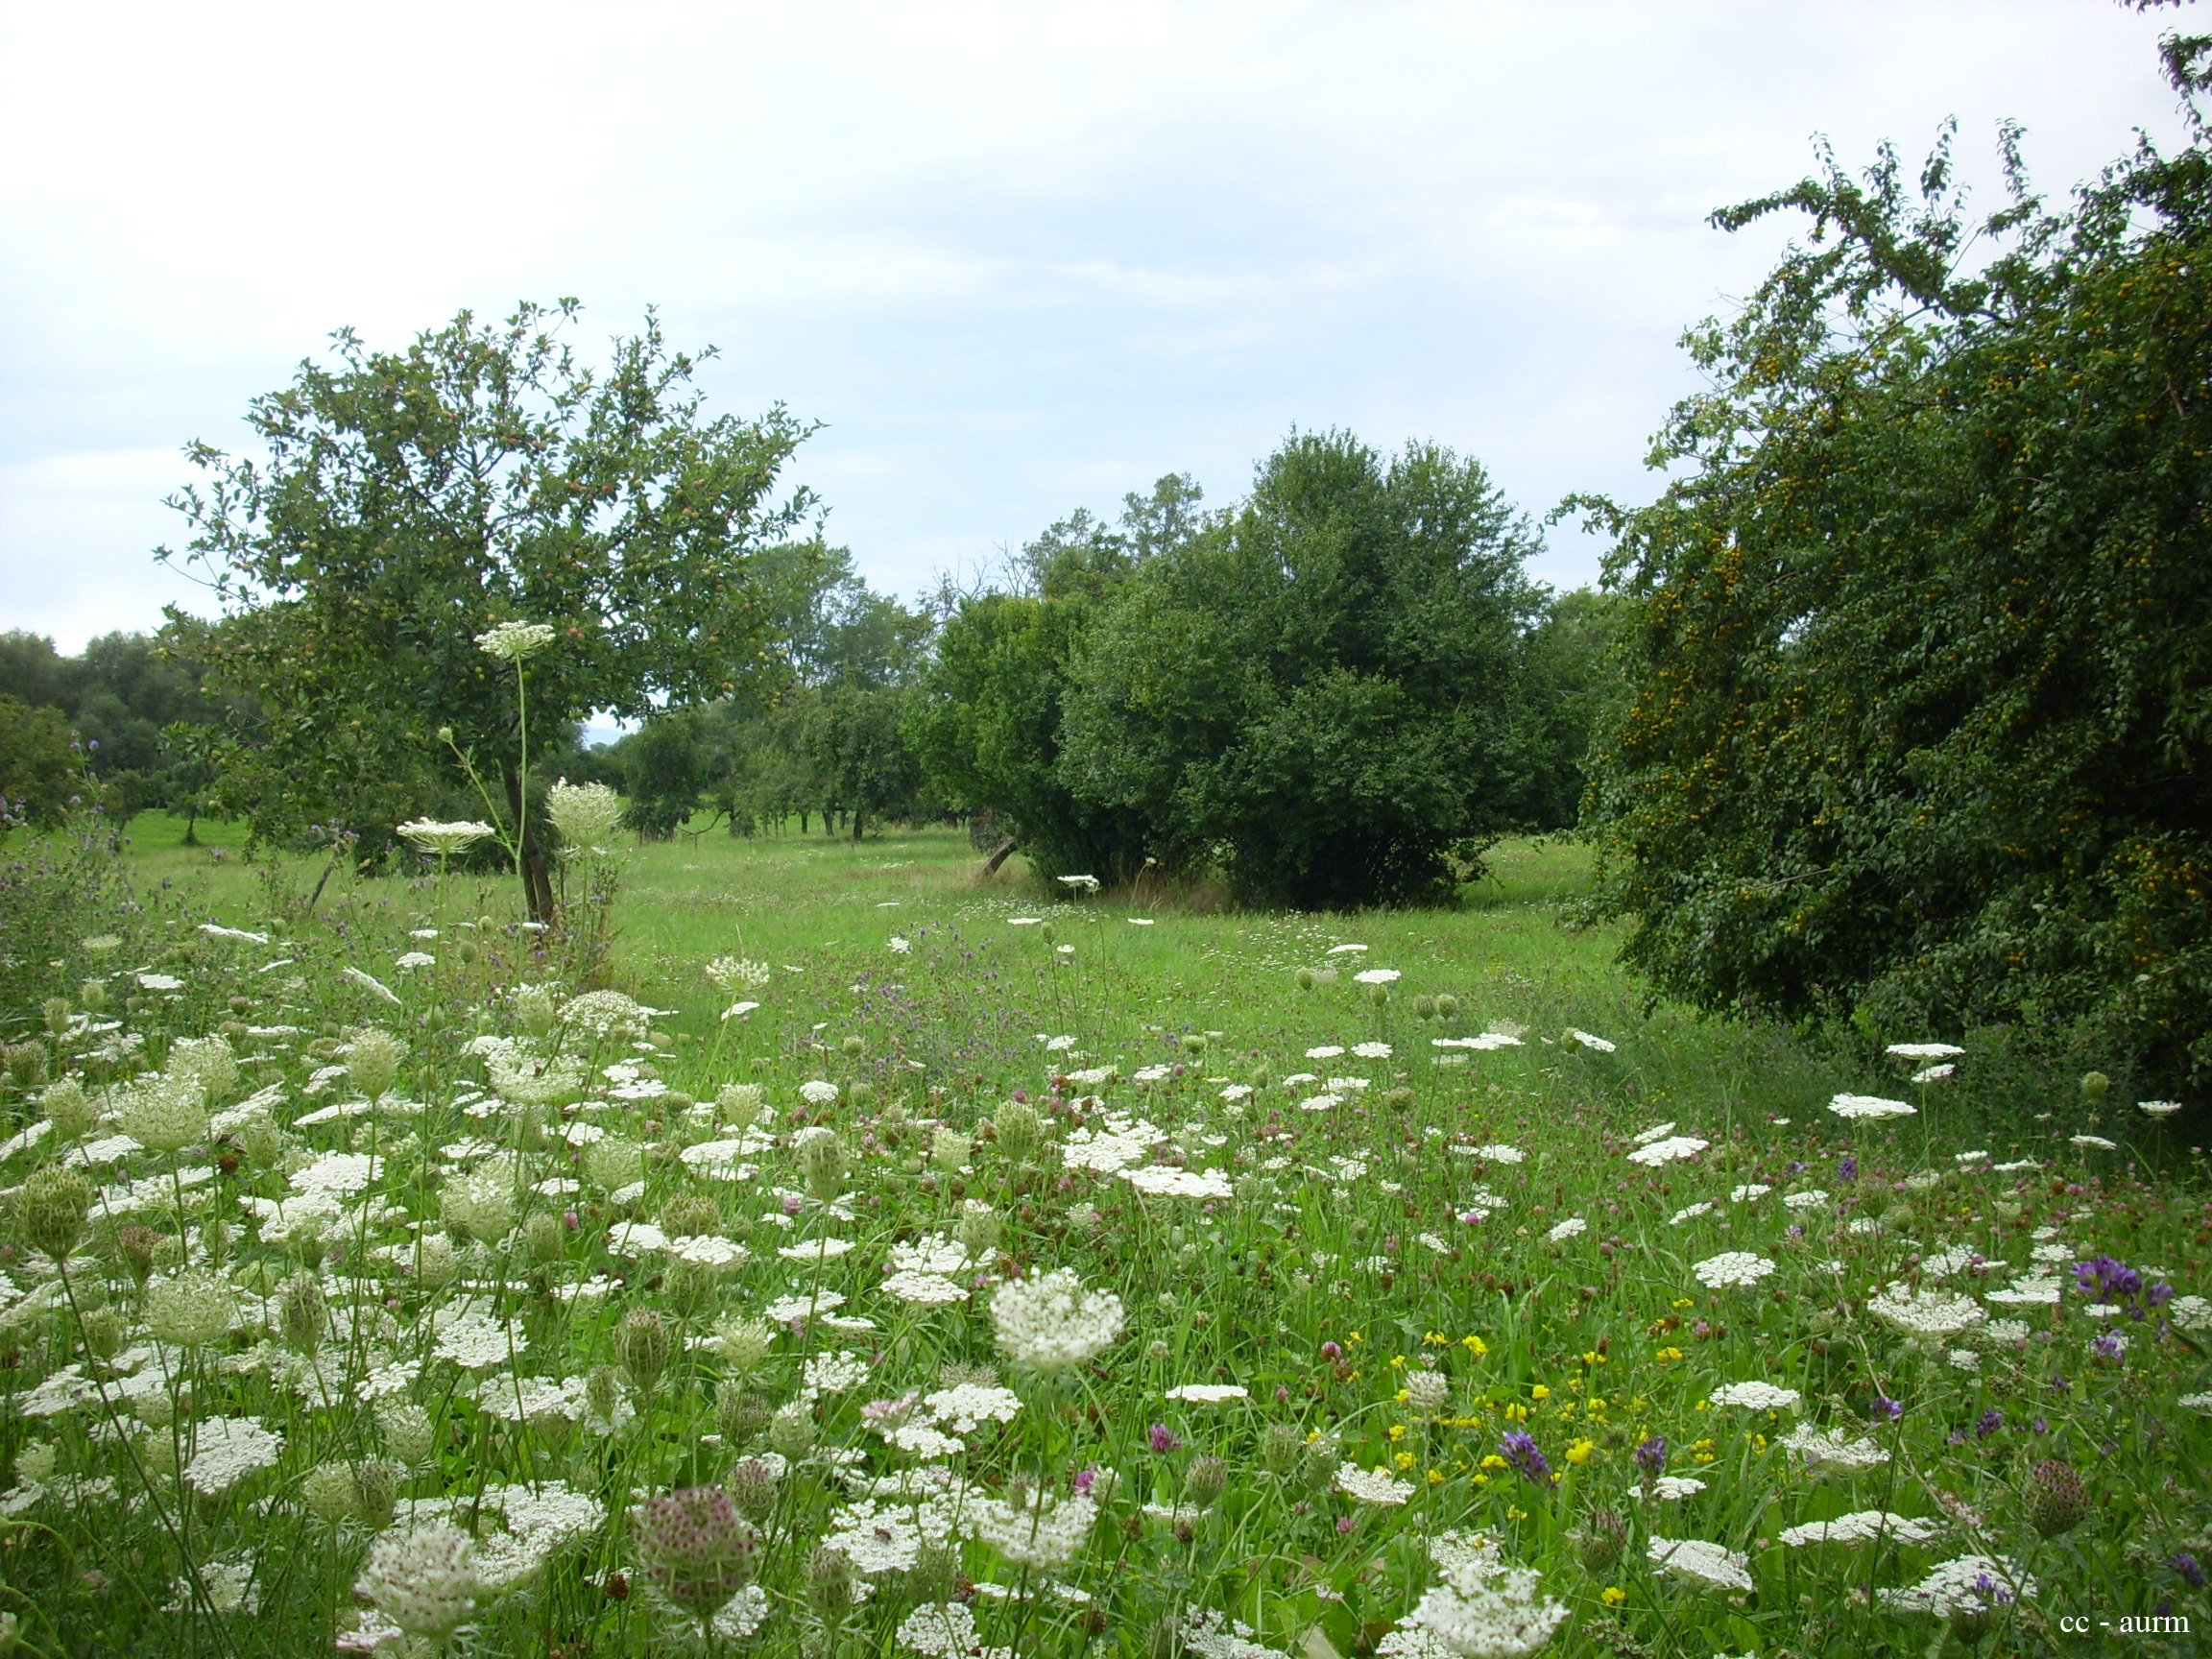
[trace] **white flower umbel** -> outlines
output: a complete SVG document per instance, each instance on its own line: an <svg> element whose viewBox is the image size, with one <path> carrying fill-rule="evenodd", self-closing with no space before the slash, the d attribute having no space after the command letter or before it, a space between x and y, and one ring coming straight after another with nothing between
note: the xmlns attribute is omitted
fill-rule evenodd
<svg viewBox="0 0 2212 1659"><path fill-rule="evenodd" d="M1873 1119L1916 1115L1916 1108L1906 1102L1882 1097L1844 1093L1836 1094L1831 1101L1829 1109L1838 1116L1849 1119Z"/></svg>
<svg viewBox="0 0 2212 1659"><path fill-rule="evenodd" d="M1936 1339L1955 1335L1985 1320L1984 1310L1970 1297L1933 1289L1913 1289L1893 1284L1868 1302L1867 1312L1909 1335Z"/></svg>
<svg viewBox="0 0 2212 1659"><path fill-rule="evenodd" d="M1094 1358L1116 1340L1123 1328L1124 1310L1119 1297L1109 1291L1085 1290L1074 1271L1065 1268L1000 1286L993 1296L990 1309L999 1345L1013 1362L1036 1373L1056 1374Z"/></svg>
<svg viewBox="0 0 2212 1659"><path fill-rule="evenodd" d="M1796 1549L1824 1543L1853 1546L1882 1538L1911 1544L1926 1544L1940 1532L1939 1523L1910 1518L1879 1510L1851 1512L1829 1521L1801 1525L1785 1529L1777 1535L1784 1545Z"/></svg>
<svg viewBox="0 0 2212 1659"><path fill-rule="evenodd" d="M1672 1575L1705 1587L1743 1593L1754 1590L1745 1555L1729 1551L1718 1543L1696 1539L1671 1540L1654 1535L1648 1540L1647 1554L1652 1563Z"/></svg>
<svg viewBox="0 0 2212 1659"><path fill-rule="evenodd" d="M974 1536L997 1551L1011 1566L1047 1572L1066 1565L1078 1552L1097 1513L1094 1501L1081 1495L1057 1499L1041 1489L1009 1500L974 1499L967 1515Z"/></svg>
<svg viewBox="0 0 2212 1659"><path fill-rule="evenodd" d="M1940 1564L1915 1586L1879 1591L1881 1603L1893 1610L1925 1612L1945 1619L1989 1612L2012 1600L2035 1596L2037 1584L2016 1567L1984 1555L1969 1555Z"/></svg>
<svg viewBox="0 0 2212 1659"><path fill-rule="evenodd" d="M493 826L476 821L439 821L423 818L397 826L397 832L419 851L428 856L448 857L466 853L478 842L494 834Z"/></svg>
<svg viewBox="0 0 2212 1659"><path fill-rule="evenodd" d="M1395 1480L1385 1469L1364 1470L1355 1463L1347 1461L1340 1464L1335 1477L1335 1489L1360 1503L1380 1506L1394 1506L1406 1504L1417 1490L1411 1483Z"/></svg>
<svg viewBox="0 0 2212 1659"><path fill-rule="evenodd" d="M498 625L475 637L474 641L483 652L504 662L514 664L522 661L543 650L556 637L557 629L547 624L509 621Z"/></svg>
<svg viewBox="0 0 2212 1659"><path fill-rule="evenodd" d="M1402 1623L1402 1630L1422 1634L1446 1654L1472 1659L1517 1659L1545 1647L1570 1609L1552 1599L1537 1599L1540 1575L1531 1569L1468 1564L1445 1571L1443 1583L1431 1588ZM1404 1652L1406 1647L1393 1648L1386 1637L1378 1653Z"/></svg>
<svg viewBox="0 0 2212 1659"><path fill-rule="evenodd" d="M1723 1253L1696 1263L1692 1272L1709 1289L1748 1286L1776 1271L1776 1262L1750 1252L1736 1251Z"/></svg>
<svg viewBox="0 0 2212 1659"><path fill-rule="evenodd" d="M1954 1059L1967 1052L1963 1047L1946 1043L1933 1042L1929 1043L1901 1043L1887 1046L1886 1051L1890 1057L1913 1061L1936 1061Z"/></svg>
<svg viewBox="0 0 2212 1659"><path fill-rule="evenodd" d="M435 1520L403 1533L386 1534L372 1545L356 1589L406 1635L440 1642L469 1621L485 1586L474 1566L475 1546L469 1536L446 1521Z"/></svg>
<svg viewBox="0 0 2212 1659"><path fill-rule="evenodd" d="M608 856L621 830L621 803L615 791L605 783L569 784L564 777L552 785L546 795L546 811L569 856Z"/></svg>
<svg viewBox="0 0 2212 1659"><path fill-rule="evenodd" d="M1848 1437L1842 1429L1820 1430L1806 1424L1781 1439L1780 1444L1800 1455L1809 1472L1854 1473L1888 1462L1890 1455L1869 1439Z"/></svg>
<svg viewBox="0 0 2212 1659"><path fill-rule="evenodd" d="M276 1465L284 1445L283 1435L266 1429L254 1418L230 1419L217 1416L202 1420L193 1430L195 1453L183 1469L183 1481L196 1491L212 1496L224 1492L252 1472Z"/></svg>
<svg viewBox="0 0 2212 1659"><path fill-rule="evenodd" d="M1761 1410L1791 1409L1797 1406L1801 1397L1799 1391L1754 1380L1726 1384L1714 1390L1709 1398L1714 1405L1744 1407Z"/></svg>
<svg viewBox="0 0 2212 1659"><path fill-rule="evenodd" d="M1627 1155L1627 1161L1647 1167L1653 1167L1691 1157L1708 1148L1709 1142L1694 1137L1676 1136L1660 1140L1642 1146Z"/></svg>

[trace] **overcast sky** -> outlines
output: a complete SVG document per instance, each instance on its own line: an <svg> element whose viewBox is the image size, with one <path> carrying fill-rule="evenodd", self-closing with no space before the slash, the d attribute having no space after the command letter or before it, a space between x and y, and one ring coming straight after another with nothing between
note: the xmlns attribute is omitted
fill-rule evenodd
<svg viewBox="0 0 2212 1659"><path fill-rule="evenodd" d="M113 4L0 3L0 626L51 633L64 651L200 594L148 557L181 522L158 502L190 475L179 451L192 438L238 447L247 399L277 386L342 324L390 347L467 307L500 315L517 299L581 298L586 344L630 329L657 303L672 345L722 349L704 375L712 410L750 414L777 401L824 425L794 463L870 580L902 595L1176 469L1227 502L1289 428L1347 427L1380 446L1431 438L1480 458L1511 497L1537 514L1575 488L1647 497L1647 441L1690 377L1676 336L1752 288L1787 235L1780 225L1724 236L1705 214L1805 175L1820 132L1856 167L1887 137L1915 161L1950 115L1970 175L1990 181L1996 122L2023 121L2037 183L2060 194L2149 132L2170 145L2178 130L2153 44L2176 12L2142 17L2104 0L1686 0L1282 4L660 3ZM1597 546L1558 529L1535 573L1562 588L1594 578Z"/></svg>

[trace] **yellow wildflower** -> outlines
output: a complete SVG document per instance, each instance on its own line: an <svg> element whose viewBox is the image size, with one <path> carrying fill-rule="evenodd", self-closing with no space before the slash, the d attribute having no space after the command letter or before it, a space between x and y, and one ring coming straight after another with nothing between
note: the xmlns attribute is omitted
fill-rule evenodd
<svg viewBox="0 0 2212 1659"><path fill-rule="evenodd" d="M1617 1587L1609 1586L1601 1592L1600 1599L1606 1606L1619 1606L1627 1599L1626 1592Z"/></svg>
<svg viewBox="0 0 2212 1659"><path fill-rule="evenodd" d="M1586 1437L1574 1440L1565 1455L1569 1464L1581 1465L1587 1462L1596 1451L1596 1442Z"/></svg>

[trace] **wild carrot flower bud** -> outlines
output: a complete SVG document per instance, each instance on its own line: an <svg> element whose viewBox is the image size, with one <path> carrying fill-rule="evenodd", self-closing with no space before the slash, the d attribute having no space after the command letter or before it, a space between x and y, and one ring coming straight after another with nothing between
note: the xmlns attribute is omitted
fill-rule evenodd
<svg viewBox="0 0 2212 1659"><path fill-rule="evenodd" d="M418 1468L428 1462L436 1446L432 1424L426 1411L414 1402L398 1398L387 1398L376 1406L375 1416L386 1451L405 1468Z"/></svg>
<svg viewBox="0 0 2212 1659"><path fill-rule="evenodd" d="M988 1204L972 1199L964 1201L961 1217L955 1228L954 1238L973 1261L981 1261L996 1252L1000 1237L1000 1219Z"/></svg>
<svg viewBox="0 0 2212 1659"><path fill-rule="evenodd" d="M343 1049L351 1080L367 1099L378 1100L392 1088L407 1056L406 1046L395 1034L373 1026L352 1028L349 1033L349 1041Z"/></svg>
<svg viewBox="0 0 2212 1659"><path fill-rule="evenodd" d="M1435 1010L1437 1018L1447 1020L1455 1018L1458 1012L1459 1006L1457 998L1450 994L1439 994L1435 999Z"/></svg>
<svg viewBox="0 0 2212 1659"><path fill-rule="evenodd" d="M728 1444L740 1447L750 1444L767 1426L770 1420L770 1412L764 1401L757 1395L743 1392L726 1383L716 1394L715 1414L717 1429Z"/></svg>
<svg viewBox="0 0 2212 1659"><path fill-rule="evenodd" d="M2027 1484L2028 1517L2040 1537L2056 1537L2073 1528L2084 1519L2089 1509L2089 1496L2080 1475L2065 1461L2046 1458L2033 1465Z"/></svg>
<svg viewBox="0 0 2212 1659"><path fill-rule="evenodd" d="M781 1479L777 1467L765 1459L748 1456L738 1459L726 1474L723 1483L736 1508L744 1515L755 1518L763 1517L773 1508Z"/></svg>
<svg viewBox="0 0 2212 1659"><path fill-rule="evenodd" d="M908 1571L906 1584L909 1599L920 1607L952 1602L958 1595L960 1578L960 1559L956 1551L945 1545L926 1543L918 1548L913 1565Z"/></svg>
<svg viewBox="0 0 2212 1659"><path fill-rule="evenodd" d="M625 1314L613 1332L613 1352L635 1389L647 1394L657 1385L674 1352L674 1342L667 1327L657 1310L640 1307Z"/></svg>
<svg viewBox="0 0 2212 1659"><path fill-rule="evenodd" d="M1625 1524L1618 1512L1609 1508L1597 1511L1587 1518L1578 1536L1578 1551L1584 1568L1595 1575L1603 1575L1620 1561L1625 1550L1627 1535Z"/></svg>
<svg viewBox="0 0 2212 1659"><path fill-rule="evenodd" d="M720 1321L715 1325L712 1340L715 1349L733 1378L743 1378L755 1371L764 1359L776 1335L775 1327L757 1318L734 1316Z"/></svg>
<svg viewBox="0 0 2212 1659"><path fill-rule="evenodd" d="M849 1162L845 1148L834 1133L826 1131L808 1138L801 1147L799 1162L803 1177L816 1198L826 1203L836 1197L841 1190L849 1168Z"/></svg>
<svg viewBox="0 0 2212 1659"><path fill-rule="evenodd" d="M558 1021L560 1009L559 994L556 987L543 984L525 984L515 988L510 997L510 1004L517 1022L532 1035L541 1037L549 1034Z"/></svg>
<svg viewBox="0 0 2212 1659"><path fill-rule="evenodd" d="M1334 1435L1322 1434L1308 1442L1302 1452L1299 1472L1303 1484L1314 1490L1325 1490L1334 1483L1341 1458L1341 1445Z"/></svg>
<svg viewBox="0 0 2212 1659"><path fill-rule="evenodd" d="M351 1465L357 1514L367 1527L379 1530L389 1525L396 1511L403 1472L393 1463L382 1458L366 1458Z"/></svg>
<svg viewBox="0 0 2212 1659"><path fill-rule="evenodd" d="M856 1602L854 1575L851 1559L841 1551L824 1547L815 1550L809 1558L807 1569L807 1596L809 1608L824 1624L835 1626Z"/></svg>
<svg viewBox="0 0 2212 1659"><path fill-rule="evenodd" d="M407 1635L441 1642L469 1621L486 1589L474 1567L475 1545L469 1535L445 1521L433 1521L404 1533L381 1537L372 1546L356 1589Z"/></svg>
<svg viewBox="0 0 2212 1659"><path fill-rule="evenodd" d="M1026 1103L1010 1101L1000 1106L993 1117L995 1142L999 1153L1013 1164L1025 1164L1035 1156L1043 1141L1044 1123L1037 1112Z"/></svg>
<svg viewBox="0 0 2212 1659"><path fill-rule="evenodd" d="M2080 1092L2086 1100L2093 1104L2103 1101L2108 1094L2111 1086L2109 1076L2100 1071L2093 1070L2083 1073L2080 1082Z"/></svg>
<svg viewBox="0 0 2212 1659"><path fill-rule="evenodd" d="M593 1367L587 1377L587 1402L593 1413L604 1421L613 1422L622 1404L622 1392L619 1375L614 1367L602 1364Z"/></svg>
<svg viewBox="0 0 2212 1659"><path fill-rule="evenodd" d="M87 1351L93 1358L104 1360L111 1358L120 1347L128 1327L121 1310L111 1305L85 1310L80 1322L80 1334Z"/></svg>
<svg viewBox="0 0 2212 1659"><path fill-rule="evenodd" d="M642 1181L645 1173L644 1150L641 1144L626 1138L610 1136L591 1143L586 1150L584 1161L585 1174L597 1186L611 1192L619 1190Z"/></svg>
<svg viewBox="0 0 2212 1659"><path fill-rule="evenodd" d="M778 1409L769 1421L768 1435L771 1448L785 1458L796 1460L811 1451L816 1442L818 1430L809 1407L805 1403L794 1401Z"/></svg>
<svg viewBox="0 0 2212 1659"><path fill-rule="evenodd" d="M931 1159L942 1169L950 1173L956 1173L969 1163L973 1149L973 1143L969 1137L940 1126L936 1131L932 1139Z"/></svg>
<svg viewBox="0 0 2212 1659"><path fill-rule="evenodd" d="M1295 1466L1305 1449L1305 1438L1295 1426L1287 1423L1269 1424L1263 1434L1261 1445L1262 1465L1270 1472L1280 1475Z"/></svg>
<svg viewBox="0 0 2212 1659"><path fill-rule="evenodd" d="M18 1227L27 1244L59 1262L65 1259L83 1237L94 1191L90 1182L80 1170L48 1166L31 1175L17 1199Z"/></svg>
<svg viewBox="0 0 2212 1659"><path fill-rule="evenodd" d="M760 1085L733 1083L722 1086L717 1092L716 1103L719 1114L727 1123L741 1132L749 1130L758 1119L764 1104L764 1093Z"/></svg>
<svg viewBox="0 0 2212 1659"><path fill-rule="evenodd" d="M44 999L41 1005L41 1019L48 1031L58 1036L67 1031L72 1021L72 1011L65 998L52 997Z"/></svg>
<svg viewBox="0 0 2212 1659"><path fill-rule="evenodd" d="M116 1126L149 1151L170 1154L205 1138L210 1120L204 1089L196 1077L165 1073L144 1078L126 1092L115 1110Z"/></svg>
<svg viewBox="0 0 2212 1659"><path fill-rule="evenodd" d="M1209 1455L1198 1458L1192 1463L1186 1477L1185 1489L1190 1500L1201 1507L1211 1507L1222 1495L1228 1483L1228 1466L1220 1456Z"/></svg>
<svg viewBox="0 0 2212 1659"><path fill-rule="evenodd" d="M758 1534L738 1513L730 1494L718 1486L698 1486L649 1500L636 1512L636 1534L638 1555L647 1576L687 1614L704 1624L753 1578L759 1546Z"/></svg>
<svg viewBox="0 0 2212 1659"><path fill-rule="evenodd" d="M239 1145L249 1164L257 1169L273 1168L284 1155L283 1132L266 1117L255 1116L238 1133Z"/></svg>
<svg viewBox="0 0 2212 1659"><path fill-rule="evenodd" d="M287 1280L280 1288L277 1299L280 1329L287 1342L302 1354L313 1356L329 1323L329 1310L321 1283L309 1274L297 1274Z"/></svg>
<svg viewBox="0 0 2212 1659"><path fill-rule="evenodd" d="M88 1132L97 1120L97 1112L75 1078L65 1078L47 1087L40 1097L56 1144L63 1144Z"/></svg>
<svg viewBox="0 0 2212 1659"><path fill-rule="evenodd" d="M565 1232L559 1217L544 1212L538 1212L528 1217L523 1226L523 1241L526 1252L532 1261L542 1266L560 1261L565 1250Z"/></svg>
<svg viewBox="0 0 2212 1659"><path fill-rule="evenodd" d="M143 1296L142 1312L147 1328L158 1340L180 1347L197 1347L215 1342L228 1334L237 1300L231 1286L218 1275L198 1268L150 1282Z"/></svg>
<svg viewBox="0 0 2212 1659"><path fill-rule="evenodd" d="M326 1526L336 1527L352 1516L358 1503L353 1469L346 1462L329 1461L316 1465L302 1478L300 1489L301 1500L311 1514Z"/></svg>

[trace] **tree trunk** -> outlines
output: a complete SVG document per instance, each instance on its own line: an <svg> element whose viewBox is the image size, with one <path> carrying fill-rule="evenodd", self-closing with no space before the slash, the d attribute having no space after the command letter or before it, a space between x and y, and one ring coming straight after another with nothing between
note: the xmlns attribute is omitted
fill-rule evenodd
<svg viewBox="0 0 2212 1659"><path fill-rule="evenodd" d="M505 781L510 808L517 822L523 825L521 863L530 920L548 924L553 920L556 908L552 884L540 825L536 820L524 818L524 782L521 774L507 769Z"/></svg>
<svg viewBox="0 0 2212 1659"><path fill-rule="evenodd" d="M991 878L1017 848L1016 838L1009 835L1002 838L991 853L976 878L978 884Z"/></svg>
<svg viewBox="0 0 2212 1659"><path fill-rule="evenodd" d="M855 845L859 844L862 838L862 826L863 814L859 808L855 808L852 814L851 841Z"/></svg>

